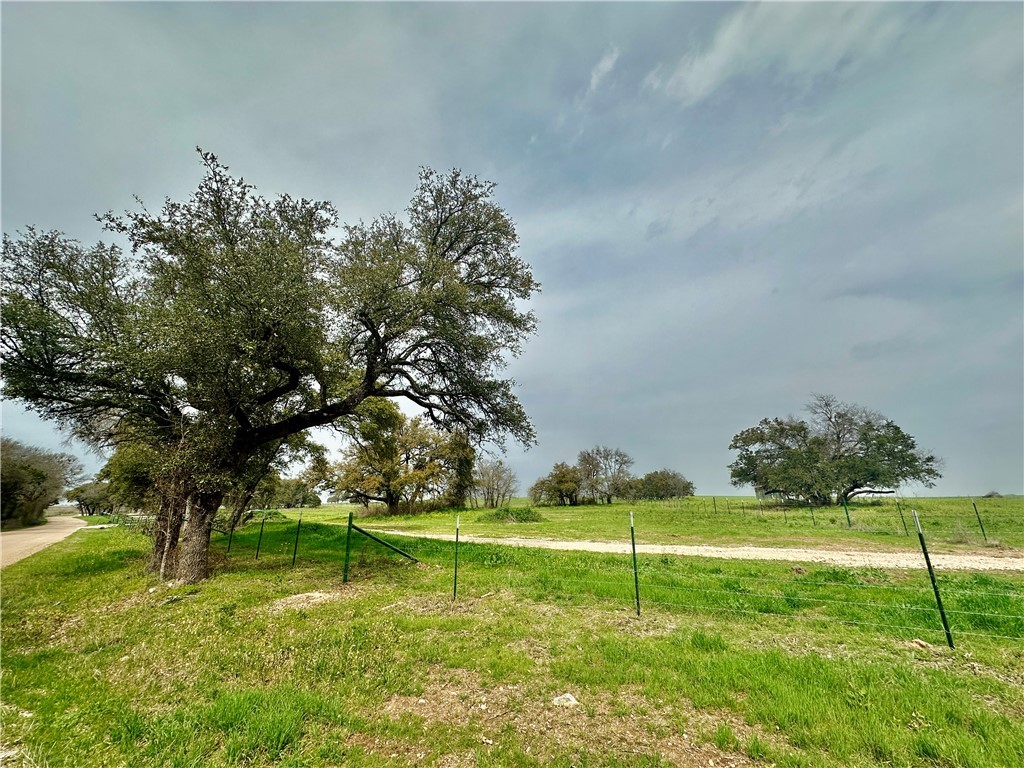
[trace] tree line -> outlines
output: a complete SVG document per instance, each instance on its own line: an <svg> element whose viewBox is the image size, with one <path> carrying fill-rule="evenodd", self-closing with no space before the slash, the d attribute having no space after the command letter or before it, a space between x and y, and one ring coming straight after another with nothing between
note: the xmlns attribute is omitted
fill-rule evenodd
<svg viewBox="0 0 1024 768"><path fill-rule="evenodd" d="M637 478L629 471L635 460L622 450L599 445L592 449L578 453L577 464L557 463L549 474L537 480L529 489L530 500L536 505L567 506L598 503L612 504L614 498L662 500L694 495L694 485L679 472L667 469L658 470Z"/></svg>

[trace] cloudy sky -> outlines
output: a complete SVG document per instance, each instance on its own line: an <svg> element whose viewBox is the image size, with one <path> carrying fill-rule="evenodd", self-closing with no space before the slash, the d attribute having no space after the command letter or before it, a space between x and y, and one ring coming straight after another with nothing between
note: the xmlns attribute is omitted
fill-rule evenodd
<svg viewBox="0 0 1024 768"><path fill-rule="evenodd" d="M728 475L731 435L767 416L798 414L812 392L825 392L882 411L946 461L934 494L1024 491L1024 72L1021 4L372 4L25 4L4 2L2 12L2 225L7 234L32 224L95 242L101 235L92 214L187 196L202 176L193 147L202 145L269 196L283 193L332 200L348 222L406 208L420 165L461 168L498 183L497 198L517 222L523 255L544 287L534 304L540 331L509 369L538 432L538 446L508 455L524 486L584 448L604 443L630 452L640 473L666 466L683 471L702 493L732 493ZM13 403L3 404L4 435L57 448L61 437Z"/></svg>

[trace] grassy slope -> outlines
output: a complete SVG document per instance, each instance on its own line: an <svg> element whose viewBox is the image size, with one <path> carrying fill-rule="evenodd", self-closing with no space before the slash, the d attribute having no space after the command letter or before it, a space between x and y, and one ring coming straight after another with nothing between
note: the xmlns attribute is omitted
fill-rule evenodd
<svg viewBox="0 0 1024 768"><path fill-rule="evenodd" d="M803 546L839 549L891 551L919 550L909 509L918 510L930 549L939 552L994 552L1007 549L1024 549L1024 498L976 499L988 539L984 540L970 501L965 498L908 498L903 509L910 536L905 534L896 505L890 500L850 504L852 528L848 526L843 508L816 508L812 517L809 509L761 508L753 498L696 497L678 501L658 503L647 502L579 507L538 507L544 522L518 524L514 528L484 520L485 510L448 511L410 517L377 517L364 519L360 524L412 532L453 533L456 513L460 515L464 535L537 537L570 540L629 541L628 512L634 510L638 543ZM344 524L350 505L326 505L316 510L302 510L305 520ZM287 516L296 519L300 510L287 510Z"/></svg>
<svg viewBox="0 0 1024 768"><path fill-rule="evenodd" d="M224 538L214 535L218 576L196 587L167 588L142 576L146 539L118 528L84 532L3 571L3 738L25 764L59 766L599 765L720 764L722 756L788 765L1020 765L1024 761L1024 579L1018 576L962 576L944 582L960 646L955 652L942 647L923 574L659 557L640 558L644 616L634 615L628 558L462 546L458 602L452 603L452 544L406 539L398 542L424 561L415 566L356 541L350 586L341 585L342 530L304 521L297 568L290 568L294 523L268 523L259 561L253 561L258 525L236 531L229 559ZM568 690L582 702L578 710L554 709L549 700ZM331 599L288 606L279 601L317 590ZM970 631L1016 639L965 635Z"/></svg>

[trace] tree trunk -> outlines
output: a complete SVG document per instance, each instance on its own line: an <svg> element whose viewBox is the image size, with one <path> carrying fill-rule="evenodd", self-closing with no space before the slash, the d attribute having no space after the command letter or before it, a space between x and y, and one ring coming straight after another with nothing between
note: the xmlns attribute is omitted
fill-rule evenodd
<svg viewBox="0 0 1024 768"><path fill-rule="evenodd" d="M160 561L159 573L161 580L166 579L168 574L176 567L177 551L180 534L184 518L188 510L188 506L183 510L176 504L171 506L168 513L167 532Z"/></svg>
<svg viewBox="0 0 1024 768"><path fill-rule="evenodd" d="M193 584L205 579L209 575L208 562L208 551L213 521L221 503L224 493L193 494L182 526L180 543L178 548L177 579L186 584Z"/></svg>

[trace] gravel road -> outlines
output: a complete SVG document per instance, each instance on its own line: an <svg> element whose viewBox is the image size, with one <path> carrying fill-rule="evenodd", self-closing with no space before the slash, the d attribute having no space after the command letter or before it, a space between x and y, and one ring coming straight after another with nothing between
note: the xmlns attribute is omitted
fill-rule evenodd
<svg viewBox="0 0 1024 768"><path fill-rule="evenodd" d="M637 544L638 554L664 554L732 559L786 561L820 563L849 567L871 567L897 569L916 569L924 567L923 554L913 552L873 552L817 550L813 549L742 546L731 547L702 545L671 545ZM460 542L496 544L521 547L623 554L630 552L630 545L623 543L584 541L563 541L527 538L494 538L460 535ZM938 554L929 553L933 564L938 570L989 571L1024 571L1024 558L1016 554L1005 555ZM407 531L372 529L374 533L453 541L455 536L446 534L427 534Z"/></svg>
<svg viewBox="0 0 1024 768"><path fill-rule="evenodd" d="M85 521L69 516L48 517L46 525L34 526L0 533L0 568L5 567L45 548L63 539L87 525Z"/></svg>

